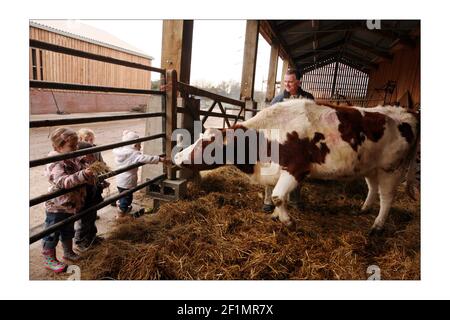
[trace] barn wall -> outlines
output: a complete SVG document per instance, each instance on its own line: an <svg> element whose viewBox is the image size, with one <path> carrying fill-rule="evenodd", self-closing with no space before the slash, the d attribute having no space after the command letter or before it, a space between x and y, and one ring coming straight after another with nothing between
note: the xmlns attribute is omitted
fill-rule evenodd
<svg viewBox="0 0 450 320"><path fill-rule="evenodd" d="M129 111L134 107L141 107L145 109L149 97L144 95L139 95L115 93L100 93L80 92L60 91L54 90L53 93L49 90L35 89L30 89L30 110L31 114L55 114L58 110L62 112L75 113L104 112Z"/></svg>
<svg viewBox="0 0 450 320"><path fill-rule="evenodd" d="M35 49L35 61L37 65L35 76L37 80L92 85L138 89L151 89L151 72L144 70L140 70L82 58L44 50ZM69 112L129 111L133 107L140 104L146 104L147 98L146 96L116 94L53 90L58 96L57 101L60 109ZM151 60L146 58L119 51L37 28L30 27L30 39L38 40L75 49L151 66ZM50 90L36 90L30 89L30 114L55 113L56 107ZM30 49L29 78L33 79L32 47Z"/></svg>
<svg viewBox="0 0 450 320"><path fill-rule="evenodd" d="M414 49L404 48L394 52L392 61L387 61L380 63L379 67L370 74L367 99L380 99L376 101L369 101L369 106L375 106L383 103L384 93L383 91L376 92L374 88L380 88L384 86L389 79L397 82L396 88L393 93L390 103L392 104L402 99L406 92L409 91L412 99L413 105L420 104L420 43Z"/></svg>

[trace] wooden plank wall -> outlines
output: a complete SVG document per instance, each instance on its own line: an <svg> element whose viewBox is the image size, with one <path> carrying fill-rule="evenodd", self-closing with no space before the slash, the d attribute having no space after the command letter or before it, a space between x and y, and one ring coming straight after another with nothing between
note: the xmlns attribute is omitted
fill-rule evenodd
<svg viewBox="0 0 450 320"><path fill-rule="evenodd" d="M36 49L36 55L38 63L38 75L37 80L53 81L58 82L105 86L139 89L151 89L151 72L106 63L43 50ZM38 40L71 48L124 60L151 66L151 60L147 58L137 56L80 40L68 37L37 28L30 27L30 39ZM43 79L41 79L39 67L40 55L42 51L42 63ZM31 55L32 48L30 48L30 79L33 78Z"/></svg>
<svg viewBox="0 0 450 320"><path fill-rule="evenodd" d="M370 101L369 106L375 106L383 103L384 92L376 92L375 88L380 88L384 86L389 79L397 82L396 88L392 95L391 104L401 99L406 92L409 91L414 105L420 104L420 43L413 49L404 48L395 52L392 61L387 61L380 63L378 69L373 71L370 76L367 99L380 99L376 101Z"/></svg>

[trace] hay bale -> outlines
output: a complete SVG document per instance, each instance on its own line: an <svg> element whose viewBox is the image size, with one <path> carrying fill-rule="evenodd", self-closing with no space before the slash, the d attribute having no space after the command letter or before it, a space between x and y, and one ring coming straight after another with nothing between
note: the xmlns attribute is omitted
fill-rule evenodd
<svg viewBox="0 0 450 320"><path fill-rule="evenodd" d="M301 192L303 204L300 212L291 208L291 217L295 226L288 228L261 211L263 187L249 184L248 178L232 166L217 169L206 174L200 183L189 183L187 198L176 202L163 204L157 214L146 216L118 226L104 243L85 254L82 262L83 278L88 279L112 278L117 279L206 279L210 280L227 279L367 279L366 268L374 264L380 266L382 279L420 279L420 224L418 204L407 199L402 189L386 224L385 237L371 238L366 236L377 211L363 217L351 214L362 206L364 182L351 185L347 182L324 182L310 181L305 183Z"/></svg>

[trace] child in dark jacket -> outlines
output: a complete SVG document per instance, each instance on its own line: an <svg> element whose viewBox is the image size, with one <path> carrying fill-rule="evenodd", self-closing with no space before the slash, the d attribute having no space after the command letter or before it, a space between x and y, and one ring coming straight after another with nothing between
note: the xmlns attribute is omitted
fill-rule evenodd
<svg viewBox="0 0 450 320"><path fill-rule="evenodd" d="M97 210L93 210L75 223L75 243L79 251L82 252L86 251L91 245L99 243L103 239L97 236L97 228L95 223L97 218ZM83 211L98 204L103 201L102 193L104 188L110 184L105 181L101 182L97 181L96 184L88 185L86 187L86 195L84 205L81 211ZM88 167L92 164L97 161L98 156L94 153L83 156L80 161L83 167ZM83 149L93 147L90 143L79 141L78 146L79 149Z"/></svg>

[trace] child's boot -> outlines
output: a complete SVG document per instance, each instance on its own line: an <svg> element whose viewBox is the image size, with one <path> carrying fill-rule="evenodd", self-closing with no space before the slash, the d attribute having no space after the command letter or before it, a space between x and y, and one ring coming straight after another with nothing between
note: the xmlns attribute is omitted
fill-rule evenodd
<svg viewBox="0 0 450 320"><path fill-rule="evenodd" d="M117 208L116 216L116 220L121 220L125 218L126 217L126 213L125 213L119 208Z"/></svg>
<svg viewBox="0 0 450 320"><path fill-rule="evenodd" d="M64 271L66 267L67 266L63 263L57 260L56 255L56 250L54 249L44 249L42 253L44 258L44 267L56 273L59 273Z"/></svg>
<svg viewBox="0 0 450 320"><path fill-rule="evenodd" d="M73 244L72 239L68 239L70 240L66 240L62 241L63 250L64 254L63 255L63 259L68 261L75 262L79 260L80 258L80 256L73 251Z"/></svg>
<svg viewBox="0 0 450 320"><path fill-rule="evenodd" d="M120 221L118 222L123 222L129 218L130 218L129 212L130 213L132 209L132 206L128 206L125 210L122 210L119 206L117 209L116 220Z"/></svg>

